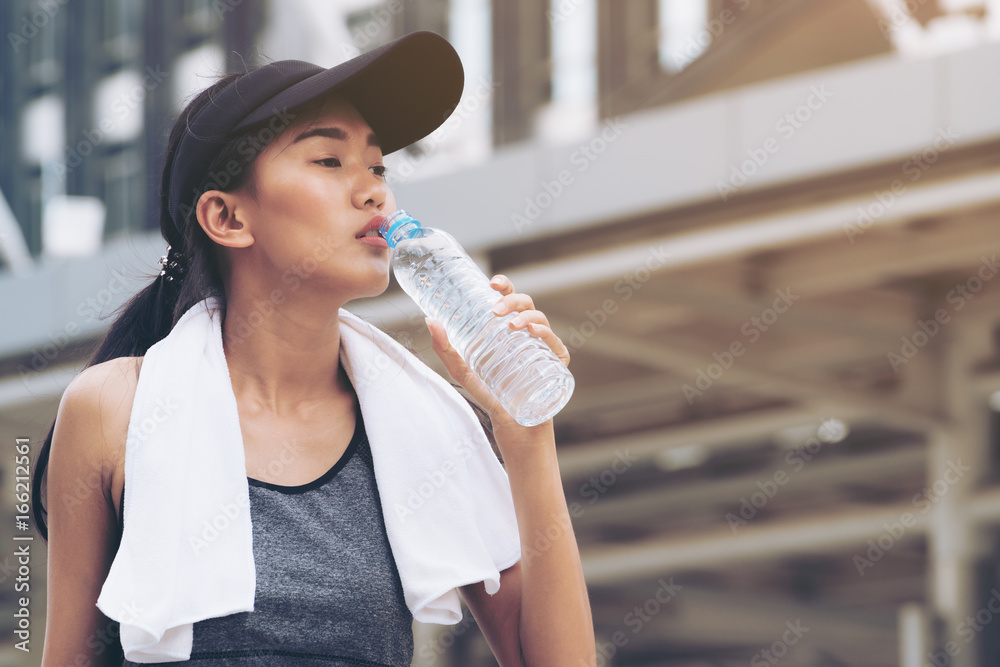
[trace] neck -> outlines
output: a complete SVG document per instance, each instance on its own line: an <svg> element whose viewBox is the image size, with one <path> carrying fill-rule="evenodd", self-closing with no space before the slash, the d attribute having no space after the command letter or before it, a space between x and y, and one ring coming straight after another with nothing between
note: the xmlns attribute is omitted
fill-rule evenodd
<svg viewBox="0 0 1000 667"><path fill-rule="evenodd" d="M281 303L233 294L227 295L225 317L222 328L224 350L235 395L254 409L280 415L287 415L320 403L353 395L353 389L340 363L340 333L338 311L342 303L325 300L321 303L318 296L305 293L293 297L287 294Z"/></svg>

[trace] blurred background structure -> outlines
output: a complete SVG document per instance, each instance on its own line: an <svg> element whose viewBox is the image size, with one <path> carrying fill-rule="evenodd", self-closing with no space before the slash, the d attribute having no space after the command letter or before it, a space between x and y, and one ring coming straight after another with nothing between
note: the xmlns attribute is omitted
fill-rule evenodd
<svg viewBox="0 0 1000 667"><path fill-rule="evenodd" d="M185 100L221 72L270 59L299 58L330 66L411 30L431 29L452 39L467 66L466 96L442 129L387 161L397 201L427 223L450 230L487 271L505 273L545 311L572 353L577 393L556 420L561 468L592 597L601 666L994 666L1000 664L1000 486L1000 356L1000 218L1000 3L995 0L540 0L149 0L11 0L0 5L0 262L0 425L3 504L0 526L0 661L38 665L43 637L45 553L38 537L31 561L31 654L15 651L14 464L15 437L44 438L60 397L118 305L154 275L164 244L157 231L156 189L166 134ZM472 666L496 664L470 619L456 626L417 626L415 665ZM406 340L439 370L417 309L394 284L386 294L351 308Z"/></svg>

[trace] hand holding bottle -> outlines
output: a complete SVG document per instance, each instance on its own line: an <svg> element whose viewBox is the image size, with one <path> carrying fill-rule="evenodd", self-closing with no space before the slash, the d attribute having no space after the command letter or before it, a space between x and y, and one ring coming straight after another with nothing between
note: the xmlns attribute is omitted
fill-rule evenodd
<svg viewBox="0 0 1000 667"><path fill-rule="evenodd" d="M535 309L530 295L515 292L514 287L505 275L497 275L491 279L490 286L498 292L497 306L501 307L500 312L494 311L498 317L513 313L518 315L507 324L513 330L523 330L544 342L567 367L570 361L570 354L566 345L552 330L544 313ZM428 317L426 321L432 338L432 347L445 366L453 380L465 388L473 398L488 412L495 423L499 419L512 419L489 390L451 345L444 327L440 322Z"/></svg>

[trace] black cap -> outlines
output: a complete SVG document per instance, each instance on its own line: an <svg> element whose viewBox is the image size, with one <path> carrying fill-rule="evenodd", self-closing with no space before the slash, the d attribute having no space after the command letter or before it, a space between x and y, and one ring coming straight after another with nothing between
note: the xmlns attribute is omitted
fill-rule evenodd
<svg viewBox="0 0 1000 667"><path fill-rule="evenodd" d="M170 186L166 204L174 225L180 228L184 210L193 206L193 198L205 177L208 166L221 148L236 135L257 123L288 113L292 109L334 90L353 103L378 138L383 154L389 154L426 136L442 124L458 104L464 85L464 71L457 53L444 38L432 32L421 31L409 34L329 69L302 61L288 60L269 63L239 77L219 92L190 118L186 130L169 156Z"/></svg>

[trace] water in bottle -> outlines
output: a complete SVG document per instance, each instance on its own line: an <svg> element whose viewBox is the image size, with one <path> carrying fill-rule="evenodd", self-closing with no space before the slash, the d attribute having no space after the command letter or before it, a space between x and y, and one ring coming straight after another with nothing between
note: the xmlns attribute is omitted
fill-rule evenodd
<svg viewBox="0 0 1000 667"><path fill-rule="evenodd" d="M487 386L504 409L521 425L534 426L550 419L563 408L574 390L574 378L565 365L545 343L523 330L511 330L507 324L517 313L498 316L491 310L501 296L490 285L489 280L452 236L442 230L423 226L403 210L397 210L385 219L379 231L393 250L392 263L395 276L402 288L418 305L424 313L443 324L451 344L476 374Z"/></svg>

